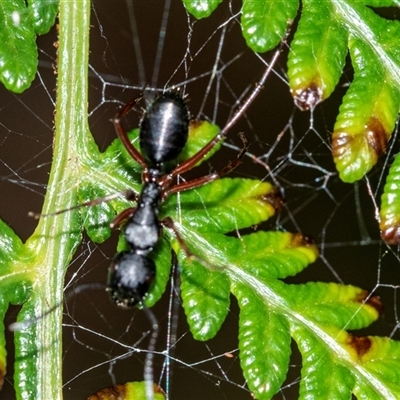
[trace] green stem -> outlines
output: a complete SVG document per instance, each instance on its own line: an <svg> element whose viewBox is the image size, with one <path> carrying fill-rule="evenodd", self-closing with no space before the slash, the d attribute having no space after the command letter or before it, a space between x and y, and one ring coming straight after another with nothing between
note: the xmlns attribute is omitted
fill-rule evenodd
<svg viewBox="0 0 400 400"><path fill-rule="evenodd" d="M94 143L87 125L89 32L90 16L90 0L60 0L59 25L58 74L53 162L43 208L44 214L68 208L76 203L76 194L79 183L81 163L79 155L85 153L83 149ZM25 268L31 276L33 284L32 297L20 313L19 320L24 320L44 315L51 308L62 304L63 296L64 275L81 237L81 227L79 213L71 211L55 216L41 218L33 235L26 243L27 253L34 255L25 261ZM27 329L16 333L16 345L17 359L15 367L15 374L18 397L24 399L49 399L54 400L62 398L62 308L61 305Z"/></svg>

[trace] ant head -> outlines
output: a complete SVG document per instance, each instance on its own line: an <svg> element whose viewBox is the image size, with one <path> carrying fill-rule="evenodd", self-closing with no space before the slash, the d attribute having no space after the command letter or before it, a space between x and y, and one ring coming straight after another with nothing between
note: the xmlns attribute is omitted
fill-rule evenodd
<svg viewBox="0 0 400 400"><path fill-rule="evenodd" d="M114 258L113 262L109 268L108 279L108 288L111 298L118 306L125 307L132 307L139 303L141 303L147 294L155 276L155 272L156 268L154 262L150 259L142 255L129 251L125 251L120 253Z"/></svg>
<svg viewBox="0 0 400 400"><path fill-rule="evenodd" d="M158 97L149 105L144 114L140 124L140 145L143 157L150 168L156 168L163 169L165 164L177 158L181 152L187 141L189 125L189 112L184 100L179 93L170 91L164 93Z"/></svg>

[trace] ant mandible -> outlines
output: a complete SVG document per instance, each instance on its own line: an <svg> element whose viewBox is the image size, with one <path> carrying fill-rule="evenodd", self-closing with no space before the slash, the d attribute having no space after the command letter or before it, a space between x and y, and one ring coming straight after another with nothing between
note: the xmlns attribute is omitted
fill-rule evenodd
<svg viewBox="0 0 400 400"><path fill-rule="evenodd" d="M112 120L117 134L129 154L142 168L142 189L139 195L129 192L127 196L128 200L135 200L138 205L134 208L129 208L121 212L112 223L112 227L118 226L124 223L123 233L129 249L116 255L109 269L107 286L112 298L118 306L129 307L142 303L148 292L156 274L156 267L149 254L160 239L162 225L172 229L183 248L188 252L173 223L172 219L168 217L162 220L158 219L160 205L170 194L195 188L215 180L237 167L248 148L248 143L244 135L240 134L243 146L236 159L221 170L189 181L173 184L176 177L192 168L219 142L225 138L224 130L190 158L178 165L173 164L187 143L190 121L189 112L183 97L176 91L167 91L154 99L145 111L139 126L139 143L141 154L131 143L126 132L121 123L121 118L135 106L142 97L134 99L123 107Z"/></svg>

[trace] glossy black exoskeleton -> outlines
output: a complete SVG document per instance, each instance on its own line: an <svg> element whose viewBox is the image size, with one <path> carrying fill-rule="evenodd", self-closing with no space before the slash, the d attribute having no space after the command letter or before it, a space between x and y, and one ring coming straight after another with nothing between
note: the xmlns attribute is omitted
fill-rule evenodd
<svg viewBox="0 0 400 400"><path fill-rule="evenodd" d="M189 112L185 103L181 96L174 92L167 92L159 97L149 106L140 123L140 132L139 141L142 154L149 168L154 168L163 173L166 163L173 161L181 152L187 142L189 127Z"/></svg>
<svg viewBox="0 0 400 400"><path fill-rule="evenodd" d="M229 172L237 166L247 149L247 142L243 135L241 136L244 146L237 158L220 171L195 179L186 182L173 184L176 176L189 170L197 164L224 136L220 133L196 154L187 160L178 165L174 162L181 152L187 142L189 127L189 112L183 98L179 93L170 91L159 96L148 106L140 123L139 140L141 155L130 142L124 129L121 124L120 119L134 107L138 99L133 100L120 110L113 120L114 125L118 136L129 153L143 168L142 177L143 184L141 192L138 197L134 196L128 198L137 201L137 208L129 208L117 216L111 226L117 226L124 222L123 231L129 250L118 253L109 269L108 284L111 297L119 306L130 307L142 302L148 291L155 277L156 267L149 254L160 239L162 225L173 229L179 240L179 236L174 228L172 220L168 218L160 221L158 217L160 204L169 194L194 188L212 181Z"/></svg>

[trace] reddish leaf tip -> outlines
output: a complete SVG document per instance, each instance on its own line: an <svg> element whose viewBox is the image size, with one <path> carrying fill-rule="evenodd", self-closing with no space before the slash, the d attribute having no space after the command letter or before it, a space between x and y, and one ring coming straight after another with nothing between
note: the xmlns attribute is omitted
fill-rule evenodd
<svg viewBox="0 0 400 400"><path fill-rule="evenodd" d="M380 314L383 312L383 305L381 301L379 296L371 296L370 294L367 290L363 290L356 296L355 301L358 303L363 304L367 304L372 307Z"/></svg>
<svg viewBox="0 0 400 400"><path fill-rule="evenodd" d="M359 337L349 334L347 341L347 342L356 352L359 358L360 358L366 354L369 350L370 349L372 344L371 340L367 337Z"/></svg>
<svg viewBox="0 0 400 400"><path fill-rule="evenodd" d="M292 240L290 246L290 247L294 248L301 247L317 247L313 238L309 236L301 234L302 233L296 233L292 235Z"/></svg>
<svg viewBox="0 0 400 400"><path fill-rule="evenodd" d="M292 239L290 245L291 249L292 248L304 247L313 249L317 255L319 253L318 248L314 241L314 239L309 236L304 235L300 233L295 233L293 234L292 235Z"/></svg>
<svg viewBox="0 0 400 400"><path fill-rule="evenodd" d="M203 123L205 121L197 120L192 120L189 122L189 126L190 128L188 129L196 129L200 127Z"/></svg>
<svg viewBox="0 0 400 400"><path fill-rule="evenodd" d="M372 116L369 121L364 127L364 131L354 134L344 131L335 131L332 138L332 153L335 158L340 158L347 155L348 151L357 153L362 150L362 145L361 141L365 141L376 159L386 151L386 146L389 134L388 134L379 120Z"/></svg>
<svg viewBox="0 0 400 400"><path fill-rule="evenodd" d="M311 83L307 88L299 88L291 92L294 99L295 104L300 110L305 111L312 109L320 102L322 101L322 91L320 87L315 83Z"/></svg>
<svg viewBox="0 0 400 400"><path fill-rule="evenodd" d="M366 137L369 145L375 152L378 157L383 154L386 150L387 141L390 133L385 130L380 120L374 117L372 117L369 121L366 127Z"/></svg>
<svg viewBox="0 0 400 400"><path fill-rule="evenodd" d="M116 398L118 399L122 399L126 398L127 393L127 389L126 385L116 385L111 387L103 389L92 395L88 397L88 400L103 400Z"/></svg>
<svg viewBox="0 0 400 400"><path fill-rule="evenodd" d="M273 207L276 212L280 211L284 204L285 200L281 192L278 188L274 188L266 194L261 196L261 199L267 203L268 203Z"/></svg>
<svg viewBox="0 0 400 400"><path fill-rule="evenodd" d="M397 223L387 228L383 229L381 225L381 237L384 242L390 245L398 245L400 242L400 223Z"/></svg>

